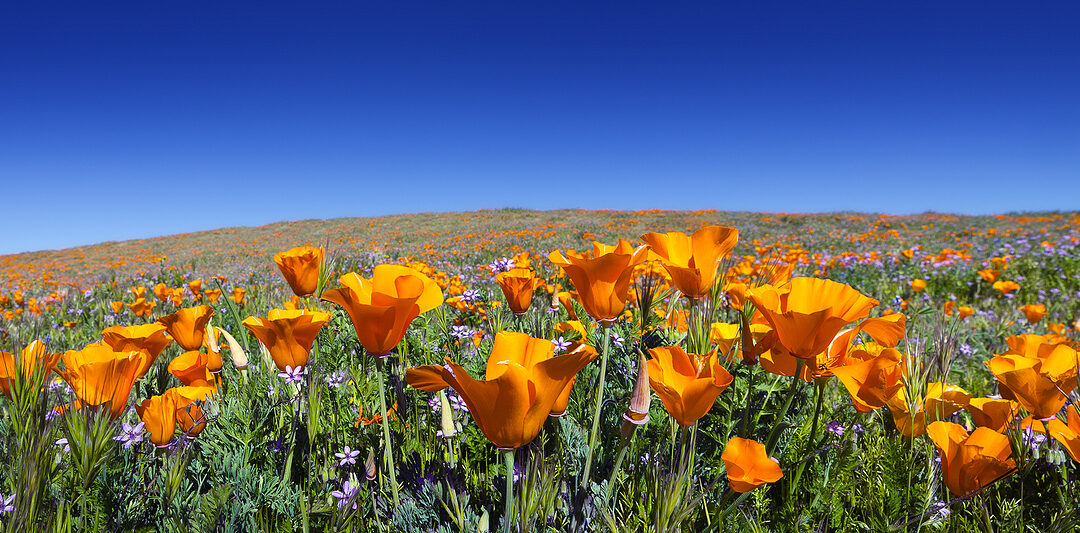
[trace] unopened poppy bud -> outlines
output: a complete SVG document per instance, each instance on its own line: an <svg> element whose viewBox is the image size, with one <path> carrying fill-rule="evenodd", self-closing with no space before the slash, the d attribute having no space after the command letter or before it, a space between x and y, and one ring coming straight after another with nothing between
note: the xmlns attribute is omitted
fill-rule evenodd
<svg viewBox="0 0 1080 533"><path fill-rule="evenodd" d="M648 369L644 355L639 353L638 364L638 375L632 392L628 410L623 414L624 422L620 431L624 437L630 435L636 426L643 425L649 421L649 410L651 399L651 391L649 382Z"/></svg>
<svg viewBox="0 0 1080 533"><path fill-rule="evenodd" d="M248 356L235 338L222 328L216 328L216 331L222 335L229 347L233 362L235 367L240 370L248 368Z"/></svg>
<svg viewBox="0 0 1080 533"><path fill-rule="evenodd" d="M448 438L452 437L457 433L453 417L453 409L444 391L439 391L438 396L440 401L441 427L443 437Z"/></svg>
<svg viewBox="0 0 1080 533"><path fill-rule="evenodd" d="M376 466L374 454L373 449L369 449L369 452L366 460L365 461L365 476L368 481L373 481L376 476Z"/></svg>

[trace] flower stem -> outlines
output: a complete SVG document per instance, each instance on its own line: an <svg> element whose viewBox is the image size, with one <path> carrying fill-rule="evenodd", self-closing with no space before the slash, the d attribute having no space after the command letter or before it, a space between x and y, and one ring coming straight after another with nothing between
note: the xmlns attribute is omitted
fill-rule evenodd
<svg viewBox="0 0 1080 533"><path fill-rule="evenodd" d="M750 431L749 425L750 421L750 414L753 388L756 375L754 367L752 365L749 369L748 387L744 405L744 415L740 435L743 438L748 438Z"/></svg>
<svg viewBox="0 0 1080 533"><path fill-rule="evenodd" d="M623 462L627 454L629 445L632 439L634 433L632 432L622 439L608 484L607 496L605 498L605 504L609 501L615 490L615 485Z"/></svg>
<svg viewBox="0 0 1080 533"><path fill-rule="evenodd" d="M382 359L376 359L376 363L379 376L378 382L379 386L379 393L380 411L382 415L382 423L384 442L384 461L389 475L393 498L395 507L400 505L400 500L395 468L391 451L391 440L389 426L389 413L387 412L385 396L385 378L383 374L384 365Z"/></svg>
<svg viewBox="0 0 1080 533"><path fill-rule="evenodd" d="M507 450L502 452L506 469L505 507L503 525L503 533L509 533L511 530L511 518L513 510L513 482L514 460L514 450Z"/></svg>
<svg viewBox="0 0 1080 533"><path fill-rule="evenodd" d="M766 453L771 456L774 448L779 439L782 427L783 421L787 414L793 401L797 389L797 385L800 379L799 377L806 362L803 358L798 358L798 360L792 383L787 395L786 401L782 409L775 420L773 428L770 433L766 442Z"/></svg>
<svg viewBox="0 0 1080 533"><path fill-rule="evenodd" d="M603 337L599 383L596 393L596 403L591 427L589 443L589 454L587 455L585 467L581 479L580 488L587 488L590 477L593 456L595 455L598 443L597 439L602 405L607 363L609 353L610 337L606 327L602 327L602 333Z"/></svg>
<svg viewBox="0 0 1080 533"><path fill-rule="evenodd" d="M819 417L823 403L824 390L827 382L815 382L816 394L815 408L810 436L803 453L810 453L816 446L816 440ZM806 460L801 462L798 466L793 480L789 486L789 496L794 489L798 485L804 471L810 462L812 462L814 455Z"/></svg>

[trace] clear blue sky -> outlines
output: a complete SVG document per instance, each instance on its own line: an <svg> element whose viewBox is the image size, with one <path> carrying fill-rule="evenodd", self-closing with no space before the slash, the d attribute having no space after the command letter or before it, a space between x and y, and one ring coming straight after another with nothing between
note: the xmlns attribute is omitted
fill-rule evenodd
<svg viewBox="0 0 1080 533"><path fill-rule="evenodd" d="M929 210L972 213L1080 208L1080 2L699 2L662 1L424 2L58 2L45 0L0 3L0 181L5 202L0 254L283 220L502 207L648 208L807 211L853 210L907 213Z"/></svg>

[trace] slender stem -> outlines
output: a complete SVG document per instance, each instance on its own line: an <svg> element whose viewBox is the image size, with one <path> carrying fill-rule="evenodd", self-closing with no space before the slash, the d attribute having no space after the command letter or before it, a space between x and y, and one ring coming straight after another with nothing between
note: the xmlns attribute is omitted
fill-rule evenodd
<svg viewBox="0 0 1080 533"><path fill-rule="evenodd" d="M766 453L770 456L779 439L784 418L786 417L794 398L800 378L799 377L806 361L802 358L798 358L795 374L784 405L774 422L774 426L769 435L766 444Z"/></svg>
<svg viewBox="0 0 1080 533"><path fill-rule="evenodd" d="M587 487L591 470L593 455L594 457L598 443L597 439L602 405L607 363L609 353L610 335L605 326L602 332L603 337L601 363L598 387L596 391L596 403L591 428L589 444L589 453L586 459L585 467L582 474L580 487L583 488Z"/></svg>
<svg viewBox="0 0 1080 533"><path fill-rule="evenodd" d="M819 417L823 403L824 390L827 382L815 382L816 388L816 395L815 408L810 436L803 453L807 453L816 448L816 440ZM798 485L804 471L808 464L813 461L814 456L810 456L807 460L800 462L797 468L793 480L789 485L789 496L794 489Z"/></svg>
<svg viewBox="0 0 1080 533"><path fill-rule="evenodd" d="M632 432L622 439L613 469L609 478L607 495L604 502L606 504L614 493L617 480L622 464L627 454L629 445L632 439L634 433Z"/></svg>
<svg viewBox="0 0 1080 533"><path fill-rule="evenodd" d="M753 389L756 375L754 366L750 366L749 371L748 387L744 405L744 414L740 436L743 438L747 438L750 432L749 426L750 424L750 414Z"/></svg>
<svg viewBox="0 0 1080 533"><path fill-rule="evenodd" d="M509 533L511 530L511 520L513 509L513 490L514 450L502 451L506 468L505 510L504 512L503 529L504 533Z"/></svg>
<svg viewBox="0 0 1080 533"><path fill-rule="evenodd" d="M389 475L393 498L395 507L400 505L400 500L395 468L391 451L391 440L389 426L389 413L387 412L385 396L385 378L383 374L383 370L384 366L382 358L376 359L376 361L379 377L378 381L379 387L379 399L382 418L382 423L384 442L384 461Z"/></svg>

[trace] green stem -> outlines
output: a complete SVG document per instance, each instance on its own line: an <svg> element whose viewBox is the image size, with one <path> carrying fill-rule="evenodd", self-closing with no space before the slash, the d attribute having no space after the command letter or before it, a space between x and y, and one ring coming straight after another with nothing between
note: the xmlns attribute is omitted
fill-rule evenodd
<svg viewBox="0 0 1080 533"><path fill-rule="evenodd" d="M816 387L815 411L813 416L811 433L803 453L810 453L816 446L816 440L819 417L822 407L825 386L827 382L815 383ZM804 471L808 465L813 461L813 456L798 465L793 481L789 484L788 495L790 496L795 487L797 487Z"/></svg>
<svg viewBox="0 0 1080 533"><path fill-rule="evenodd" d="M385 397L385 378L383 374L383 359L380 358L376 360L377 369L379 376L378 382L379 386L379 399L382 418L382 424L384 443L384 462L389 475L393 498L395 507L400 506L400 500L396 475L396 470L393 461L391 449L391 440L389 426L389 414L387 411Z"/></svg>
<svg viewBox="0 0 1080 533"><path fill-rule="evenodd" d="M514 450L502 451L506 468L505 510L504 512L503 529L504 533L509 533L511 530L511 518L513 510L513 481L514 459Z"/></svg>
<svg viewBox="0 0 1080 533"><path fill-rule="evenodd" d="M602 326L603 341L602 346L601 364L598 387L596 391L596 403L591 428L589 444L589 451L581 479L580 488L586 488L589 482L593 457L595 454L598 443L597 439L602 405L607 363L609 351L610 337L607 328Z"/></svg>
<svg viewBox="0 0 1080 533"><path fill-rule="evenodd" d="M784 418L786 417L794 398L800 378L799 377L806 361L799 357L798 360L792 383L789 389L786 401L782 409L774 422L773 428L770 433L766 442L766 453L771 456L774 448L779 439Z"/></svg>
<svg viewBox="0 0 1080 533"><path fill-rule="evenodd" d="M753 389L756 375L755 369L752 365L749 370L748 388L744 405L744 414L740 436L743 438L747 438L750 433L749 427L750 423L750 414Z"/></svg>
<svg viewBox="0 0 1080 533"><path fill-rule="evenodd" d="M632 432L623 438L621 442L614 466L609 479L607 495L604 500L605 506L615 492L615 485L623 462L627 454L629 445L632 439L634 433Z"/></svg>

